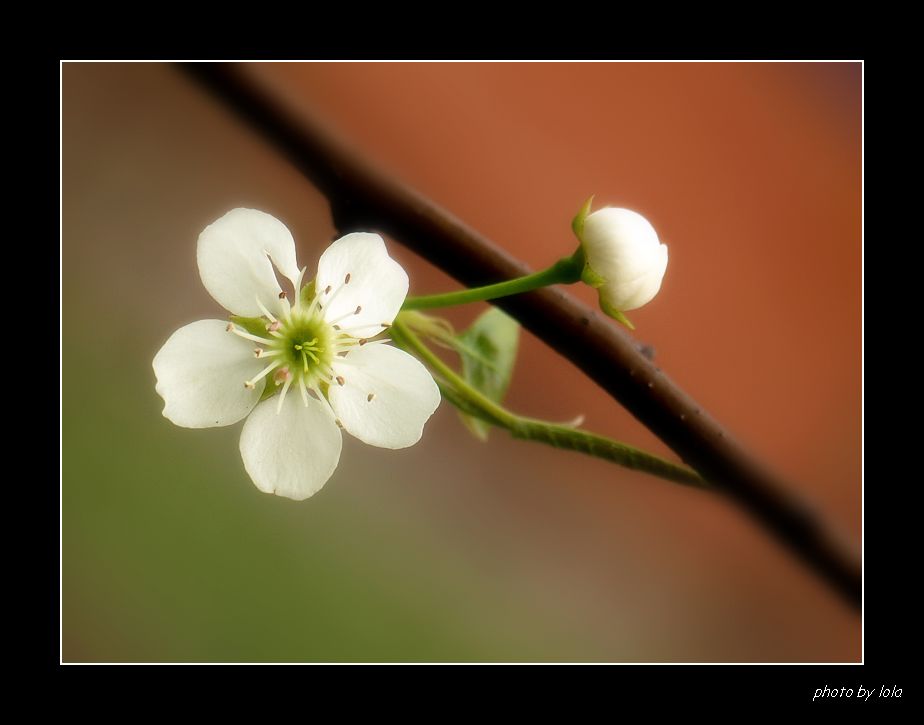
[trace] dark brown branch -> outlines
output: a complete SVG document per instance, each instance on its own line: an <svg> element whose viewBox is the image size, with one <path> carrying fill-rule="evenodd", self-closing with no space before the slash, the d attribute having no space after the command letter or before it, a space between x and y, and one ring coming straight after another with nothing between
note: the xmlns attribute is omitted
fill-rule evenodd
<svg viewBox="0 0 924 725"><path fill-rule="evenodd" d="M523 326L574 363L701 474L750 513L858 609L861 605L861 568L858 556L801 498L749 454L706 412L641 353L636 343L614 324L555 287L495 302L520 321ZM353 152L294 99L251 75L246 66L194 64L185 69L263 134L329 198L336 226L343 232L369 228L387 233L467 286L498 282L529 273L526 266L420 194L400 184Z"/></svg>

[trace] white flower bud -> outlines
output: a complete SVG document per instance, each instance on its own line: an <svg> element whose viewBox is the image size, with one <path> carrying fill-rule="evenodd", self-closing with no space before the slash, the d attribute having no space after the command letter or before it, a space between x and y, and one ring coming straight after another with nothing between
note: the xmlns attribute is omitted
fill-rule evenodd
<svg viewBox="0 0 924 725"><path fill-rule="evenodd" d="M585 257L585 265L582 280L598 290L600 306L605 313L622 321L627 322L621 313L641 307L653 299L659 290L666 269L668 258L667 246L660 243L656 231L644 217L630 209L606 207L588 215L589 203L575 221L575 230L580 240Z"/></svg>

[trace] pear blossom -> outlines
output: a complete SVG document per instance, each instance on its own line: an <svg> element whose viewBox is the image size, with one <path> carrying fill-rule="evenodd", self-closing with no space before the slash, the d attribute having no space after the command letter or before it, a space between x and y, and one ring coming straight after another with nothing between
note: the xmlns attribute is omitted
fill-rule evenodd
<svg viewBox="0 0 924 725"><path fill-rule="evenodd" d="M640 213L624 208L605 207L589 214L589 202L575 220L575 230L580 240L585 259L585 266L582 279L598 290L600 308L609 315L625 321L622 312L639 308L652 300L659 290L665 273L668 259L667 246L661 243L654 228Z"/></svg>
<svg viewBox="0 0 924 725"><path fill-rule="evenodd" d="M320 490L339 464L343 430L370 445L393 449L411 446L421 438L423 427L440 402L439 388L419 360L375 337L390 327L408 292L408 274L388 254L381 236L369 233L350 233L333 242L321 255L314 283L302 285L306 269L297 267L294 238L281 221L261 211L241 208L232 210L206 228L198 239L197 258L201 280L211 296L231 313L231 321L214 319L196 321L175 331L152 360L158 394L165 400L163 415L177 425L192 428L227 426L246 418L240 437L240 452L247 472L259 490L300 501ZM291 294L281 288L273 268L292 285Z"/></svg>

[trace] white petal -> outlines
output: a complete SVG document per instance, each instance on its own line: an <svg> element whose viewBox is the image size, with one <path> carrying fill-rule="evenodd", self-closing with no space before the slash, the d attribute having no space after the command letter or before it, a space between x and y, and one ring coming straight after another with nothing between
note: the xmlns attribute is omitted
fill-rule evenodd
<svg viewBox="0 0 924 725"><path fill-rule="evenodd" d="M642 275L636 279L624 282L608 282L598 289L602 307L608 305L613 309L620 311L628 311L636 309L646 304L655 297L659 290L665 273L668 259L667 245L660 245L654 264L647 273Z"/></svg>
<svg viewBox="0 0 924 725"><path fill-rule="evenodd" d="M403 351L388 345L372 345L352 349L346 358L336 358L335 373L344 379L343 386L332 382L328 395L332 407L346 430L369 445L395 449L411 446L420 439L424 425L439 405L440 395L438 387L430 374L418 360Z"/></svg>
<svg viewBox="0 0 924 725"><path fill-rule="evenodd" d="M585 221L582 238L582 245L591 269L598 275L610 281L622 283L636 280L647 273L661 262L660 244L656 231L643 216L629 209L607 207L590 214Z"/></svg>
<svg viewBox="0 0 924 725"><path fill-rule="evenodd" d="M279 309L281 290L273 270L273 262L282 275L296 284L298 273L294 240L285 225L273 216L257 210L238 208L229 212L206 228L198 237L197 258L201 278L207 290L218 303L233 313L244 316L258 316L262 314L257 298L268 310Z"/></svg>
<svg viewBox="0 0 924 725"><path fill-rule="evenodd" d="M384 242L379 235L368 233L351 233L332 243L319 259L316 290L325 290L330 286L331 292L321 297L325 320L351 332L356 337L368 337L380 332L383 324L391 324L401 307L408 292L408 277L402 267L388 255Z"/></svg>
<svg viewBox="0 0 924 725"><path fill-rule="evenodd" d="M259 490L297 500L306 499L322 488L337 467L342 445L342 437L329 408L309 395L307 407L296 391L290 390L277 414L278 399L274 397L261 402L246 421L241 434L240 449L245 468Z"/></svg>
<svg viewBox="0 0 924 725"><path fill-rule="evenodd" d="M256 359L253 354L254 344L226 331L227 322L216 320L201 320L185 326L173 333L153 359L153 368L157 379L156 390L165 401L163 415L177 425L192 428L201 428L230 425L244 418L258 403L265 381L258 382L253 389L246 389L243 382L253 377L264 367L266 361Z"/></svg>

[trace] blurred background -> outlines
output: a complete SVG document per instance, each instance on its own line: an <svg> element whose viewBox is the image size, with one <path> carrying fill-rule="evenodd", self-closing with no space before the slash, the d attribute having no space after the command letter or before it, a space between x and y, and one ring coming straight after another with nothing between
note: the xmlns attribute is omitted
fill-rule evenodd
<svg viewBox="0 0 924 725"><path fill-rule="evenodd" d="M198 281L195 242L202 228L235 206L270 211L290 226L309 271L334 233L326 201L293 167L167 64L65 64L63 68L63 660L68 661L857 661L861 656L861 619L735 508L716 497L494 432L486 445L472 439L445 402L431 421L420 444L399 452L379 450L345 436L341 465L321 493L300 503L259 493L245 474L238 451L239 428L179 429L162 417L150 360L172 331L193 320L225 316ZM255 70L306 98L374 158L537 269L574 250L569 220L591 193L600 205L626 206L646 215L670 249L670 264L659 297L632 315L637 338L654 346L657 363L745 443L789 478L859 546L861 517L861 67L856 64L318 64L264 64ZM660 442L560 356L526 333L508 403L525 414L563 421L584 413L589 429L671 456ZM457 288L450 279L392 241L389 250L408 269L414 295ZM448 315L461 327L485 307L481 304ZM573 294L594 303L593 291L573 287Z"/></svg>

